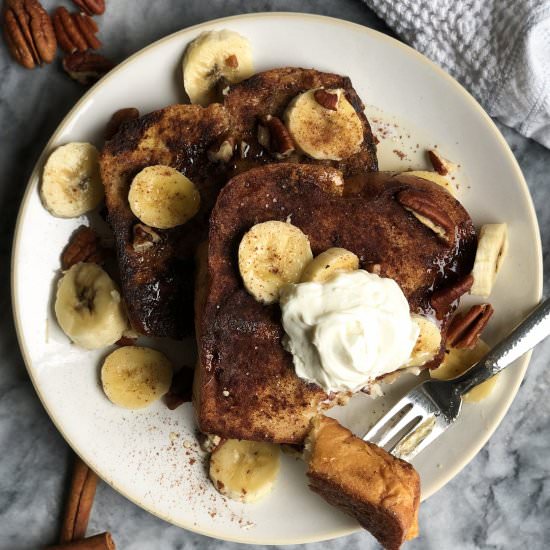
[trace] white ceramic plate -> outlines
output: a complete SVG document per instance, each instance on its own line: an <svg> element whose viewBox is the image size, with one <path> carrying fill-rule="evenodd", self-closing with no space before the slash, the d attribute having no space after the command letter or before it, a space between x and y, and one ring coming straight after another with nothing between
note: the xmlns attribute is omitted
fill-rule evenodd
<svg viewBox="0 0 550 550"><path fill-rule="evenodd" d="M223 19L184 30L151 45L124 62L84 96L64 120L44 150L31 177L18 220L13 257L13 301L19 341L33 383L49 415L72 448L106 481L135 503L174 524L215 537L251 543L297 543L327 539L355 532L357 523L329 506L306 488L303 464L285 456L275 492L259 504L244 505L223 499L211 487L205 475L204 458L197 445L191 404L170 412L161 402L144 411L127 411L113 405L104 397L97 377L104 351L87 352L71 345L56 324L52 311L52 294L59 271L59 255L73 229L83 221L53 218L41 206L38 190L39 176L46 157L58 145L72 141L91 141L101 145L102 130L114 110L133 105L143 113L183 100L180 66L186 44L204 30L226 28L240 32L252 41L257 70L288 65L310 67L350 75L381 140L381 169L405 168L424 163L423 149L437 144L445 156L461 164L459 196L477 223L507 221L510 231L510 251L491 299L496 311L486 336L490 343L503 334L539 300L541 293L541 250L537 223L528 190L513 155L489 117L457 83L418 53L394 40L358 25L324 17L295 14L260 14ZM491 397L477 405L466 405L458 423L413 462L421 474L423 499L431 495L461 470L487 441L507 410L519 386L528 363L526 356L504 374ZM359 434L413 381L410 377L392 388L386 398L373 402L364 397L355 398L350 406L333 413ZM189 362L194 352L191 341L175 346L165 345L177 363Z"/></svg>

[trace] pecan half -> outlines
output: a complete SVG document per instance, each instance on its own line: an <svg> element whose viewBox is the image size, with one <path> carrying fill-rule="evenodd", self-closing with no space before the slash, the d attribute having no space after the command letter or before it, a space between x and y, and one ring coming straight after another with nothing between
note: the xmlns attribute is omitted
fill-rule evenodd
<svg viewBox="0 0 550 550"><path fill-rule="evenodd" d="M55 11L53 17L53 23L57 39L61 48L67 53L71 54L75 52L84 52L89 49L97 49L101 46L101 42L97 39L95 35L99 30L94 20L88 15L80 13L69 13L65 7L58 7Z"/></svg>
<svg viewBox="0 0 550 550"><path fill-rule="evenodd" d="M87 262L101 264L104 262L104 252L101 246L99 237L95 231L89 227L85 226L80 226L72 235L67 245L63 251L61 257L61 266L63 270L67 270L74 265L80 262Z"/></svg>
<svg viewBox="0 0 550 550"><path fill-rule="evenodd" d="M468 275L456 281L451 285L439 289L433 293L430 299L430 304L436 313L436 318L441 319L448 313L454 302L460 298L461 296L469 291L473 283L473 276L469 273Z"/></svg>
<svg viewBox="0 0 550 550"><path fill-rule="evenodd" d="M156 244L161 241L161 236L150 227L141 223L137 223L133 228L133 241L132 245L135 252L142 253L152 248Z"/></svg>
<svg viewBox="0 0 550 550"><path fill-rule="evenodd" d="M437 151L433 150L428 150L427 154L432 165L435 171L439 174L444 176L455 169L455 165L446 159L441 156Z"/></svg>
<svg viewBox="0 0 550 550"><path fill-rule="evenodd" d="M427 193L413 189L405 189L397 194L396 199L404 208L412 213L418 220L429 228L440 237L449 242L453 241L455 237L455 225L449 215L437 205Z"/></svg>
<svg viewBox="0 0 550 550"><path fill-rule="evenodd" d="M73 18L75 19L77 26L88 45L92 49L99 49L102 45L95 35L99 30L97 25L90 16L80 13L78 14L73 14Z"/></svg>
<svg viewBox="0 0 550 550"><path fill-rule="evenodd" d="M260 117L259 123L262 127L266 128L269 133L269 140L263 140L268 142L268 148L273 155L278 159L282 159L287 157L295 151L294 143L289 131L279 118L271 115L265 115Z"/></svg>
<svg viewBox="0 0 550 550"><path fill-rule="evenodd" d="M88 52L76 52L63 58L63 68L73 79L85 85L90 84L98 80L114 67L114 63L101 55L87 51Z"/></svg>
<svg viewBox="0 0 550 550"><path fill-rule="evenodd" d="M330 93L323 89L319 89L314 92L314 98L318 104L329 110L337 111L338 99L338 94L334 93Z"/></svg>
<svg viewBox="0 0 550 550"><path fill-rule="evenodd" d="M135 108L124 108L116 111L111 117L109 121L106 126L104 133L104 139L107 140L111 139L118 131L121 125L125 122L139 118L139 110Z"/></svg>
<svg viewBox="0 0 550 550"><path fill-rule="evenodd" d="M51 63L56 55L57 43L51 19L38 0L6 0L4 4L4 34L9 51L17 62L26 68L31 69L43 63Z"/></svg>
<svg viewBox="0 0 550 550"><path fill-rule="evenodd" d="M447 331L447 344L452 347L457 348L466 348L471 349L475 347L482 332L485 328L494 312L493 307L489 304L473 305L468 312L464 314L457 314L452 320Z"/></svg>
<svg viewBox="0 0 550 550"><path fill-rule="evenodd" d="M84 12L88 15L102 15L105 11L105 0L73 0L73 3L77 6Z"/></svg>

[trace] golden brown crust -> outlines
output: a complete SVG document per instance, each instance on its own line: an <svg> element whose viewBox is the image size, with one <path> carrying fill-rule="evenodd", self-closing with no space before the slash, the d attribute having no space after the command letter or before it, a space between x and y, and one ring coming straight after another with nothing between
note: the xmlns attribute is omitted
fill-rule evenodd
<svg viewBox="0 0 550 550"><path fill-rule="evenodd" d="M304 382L295 375L291 355L283 349L281 342L283 335L278 304L266 306L257 302L243 287L237 265L237 248L242 236L254 224L270 220L289 220L308 235L314 255L334 246L346 248L358 255L362 269L379 263L381 275L395 279L404 291L413 311L424 311L429 308L429 298L433 290L451 278L471 270L476 243L472 222L463 207L440 186L417 178L377 173L362 179L347 180L344 195L331 193L328 183L339 173L331 168L309 165L277 164L254 169L232 179L221 192L211 216L208 255L208 292L198 333L200 385L195 403L200 430L225 437L272 441L280 443L301 443L306 435L310 420L317 412L319 405L329 398L318 386ZM395 194L406 188L421 190L438 202L457 226L455 243L447 243L429 230L395 200Z"/></svg>
<svg viewBox="0 0 550 550"><path fill-rule="evenodd" d="M226 181L224 173L207 159L207 150L220 136L227 132L229 121L222 105L214 104L206 108L194 105L174 105L124 123L112 139L106 142L100 161L102 179L105 186L109 221L114 231L123 292L132 326L139 332L147 335L179 337L192 325L193 267L193 256L196 246L206 235L209 214L219 190ZM187 224L168 230L154 230L160 237L159 242L145 252L133 250L133 227L139 221L130 210L127 197L132 178L143 168L155 164L163 164L174 167L192 180L198 188L201 195L201 208L197 215Z"/></svg>
<svg viewBox="0 0 550 550"><path fill-rule="evenodd" d="M329 89L341 88L345 90L346 97L354 108L362 123L364 131L364 140L359 152L341 161L319 161L296 153L284 161L306 163L336 167L346 175L378 170L375 141L368 121L364 113L364 105L354 88L349 78L337 74L321 72L313 69L286 67L261 72L238 84L231 86L224 102L231 118L231 133L237 142L244 141L250 146L246 159L238 160L234 168L236 173L241 172L255 165L277 161L258 144L257 136L258 120L262 117L271 115L282 119L285 109L294 97L308 90L321 87Z"/></svg>
<svg viewBox="0 0 550 550"><path fill-rule="evenodd" d="M403 542L417 533L417 516L420 499L420 478L412 465L393 456L375 445L358 438L332 418L320 417L313 421L308 440L309 454L307 475L310 483L310 487L330 504L339 508L356 519L363 527L372 533L386 550L398 550Z"/></svg>

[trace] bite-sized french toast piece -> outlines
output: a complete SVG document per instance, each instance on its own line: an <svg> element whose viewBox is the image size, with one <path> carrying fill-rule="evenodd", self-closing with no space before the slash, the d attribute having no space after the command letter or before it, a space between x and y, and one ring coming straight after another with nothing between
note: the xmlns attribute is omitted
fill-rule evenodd
<svg viewBox="0 0 550 550"><path fill-rule="evenodd" d="M224 102L231 119L231 135L238 147L234 169L239 172L261 163L282 161L321 164L338 168L346 175L377 170L376 146L369 123L364 113L364 106L348 77L309 69L286 67L261 72L242 82L229 87ZM355 131L354 121L358 123L363 136L355 151L351 146L344 159L331 160L322 154L315 159L301 150L289 129L297 128L299 124L305 135L315 139L309 139L307 150L311 153L313 148L323 152L328 140L345 143ZM308 96L299 97L308 92L314 93L319 87L335 96L339 94L340 111L325 108L324 114L321 104L317 106L320 116L316 118L316 101ZM356 115L350 118L349 109L354 110ZM340 136L336 130L344 129Z"/></svg>
<svg viewBox="0 0 550 550"><path fill-rule="evenodd" d="M395 457L378 446L355 437L350 431L342 426L334 419L322 416L314 419L306 443L306 461L308 465L307 473L310 488L330 504L337 507L354 518L379 541L386 550L398 550L405 540L415 537L418 533L417 520L420 497L420 477L411 464Z"/></svg>
<svg viewBox="0 0 550 550"><path fill-rule="evenodd" d="M181 337L192 325L193 279L193 257L197 244L206 236L209 214L219 191L226 180L222 167L208 160L208 148L228 131L229 122L225 109L218 103L205 108L195 105L173 105L122 124L119 130L105 145L100 159L101 175L105 188L108 219L114 232L123 293L132 327L140 333L153 336ZM168 166L180 172L193 183L200 196L200 206L197 213L188 222L169 229L154 228L141 222L131 210L128 199L129 190L134 177L145 168L156 165Z"/></svg>
<svg viewBox="0 0 550 550"><path fill-rule="evenodd" d="M320 408L335 404L335 397L296 376L291 355L282 346L283 331L279 304L261 304L246 289L239 273L238 250L242 237L256 224L272 220L289 221L307 236L314 257L333 247L343 248L357 255L359 267L394 279L404 292L413 313L433 313L431 302L434 290L441 295L438 304L443 332L448 314L456 307L456 301L463 292L455 288L463 276L471 271L476 245L476 236L471 219L459 202L437 184L406 175L374 173L348 179L342 186L341 172L329 167L298 164L275 164L248 171L233 178L221 192L211 215L207 259L197 283L197 333L199 357L195 380L194 401L200 430L224 437L285 443L302 443L310 421ZM402 202L414 206L446 227L447 234L443 237L418 219ZM436 367L443 357L441 352L423 367ZM427 211L430 204L435 210L435 215Z"/></svg>

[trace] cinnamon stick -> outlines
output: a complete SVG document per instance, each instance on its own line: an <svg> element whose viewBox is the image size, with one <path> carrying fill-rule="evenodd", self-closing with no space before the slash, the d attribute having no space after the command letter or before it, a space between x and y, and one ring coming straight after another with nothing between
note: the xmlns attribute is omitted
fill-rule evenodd
<svg viewBox="0 0 550 550"><path fill-rule="evenodd" d="M105 532L94 536L83 539L63 543L58 545L51 546L46 550L116 550L116 546L109 532Z"/></svg>
<svg viewBox="0 0 550 550"><path fill-rule="evenodd" d="M75 460L72 479L61 530L60 543L64 543L85 537L87 527L92 507L96 489L97 481L97 476L79 457L75 455ZM96 548L94 545L89 548ZM98 549L103 547L97 546Z"/></svg>

